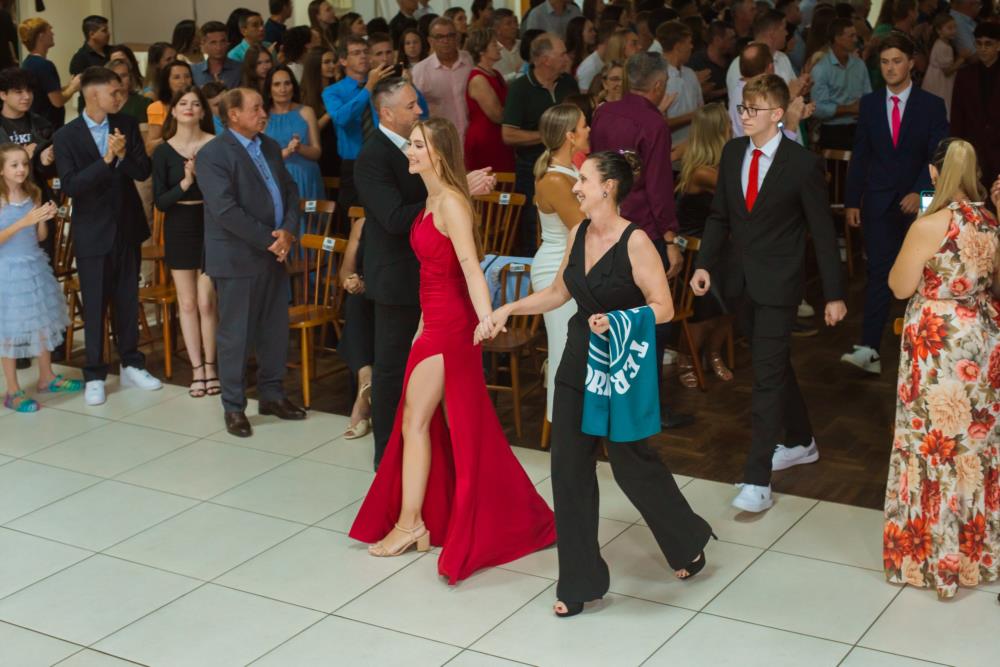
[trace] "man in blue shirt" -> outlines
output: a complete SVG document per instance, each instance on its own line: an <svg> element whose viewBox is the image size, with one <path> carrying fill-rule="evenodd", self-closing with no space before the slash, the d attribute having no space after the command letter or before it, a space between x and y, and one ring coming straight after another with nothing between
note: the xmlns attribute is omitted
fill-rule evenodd
<svg viewBox="0 0 1000 667"><path fill-rule="evenodd" d="M340 81L327 87L322 94L323 103L334 125L337 137L337 149L341 159L341 184L338 199L338 210L345 211L359 202L353 176L354 164L364 139L376 126L371 99L372 92L379 81L392 75L392 66L384 66L371 70L367 42L361 37L349 36L338 47L338 57L346 75Z"/></svg>
<svg viewBox="0 0 1000 667"><path fill-rule="evenodd" d="M243 15L239 19L239 29L243 39L240 43L231 49L228 54L229 58L238 62L242 62L248 49L253 46L261 46L269 49L271 44L264 40L264 21L259 13L255 12Z"/></svg>
<svg viewBox="0 0 1000 667"><path fill-rule="evenodd" d="M206 59L191 66L194 84L200 87L211 81L218 81L224 84L229 89L239 87L241 79L241 63L227 57L227 51L229 46L226 25L217 21L208 21L201 28L201 47Z"/></svg>
<svg viewBox="0 0 1000 667"><path fill-rule="evenodd" d="M852 20L837 18L830 25L830 51L814 66L811 73L813 81L812 100L816 105L814 116L822 121L819 144L825 149L851 150L858 120L859 102L862 96L872 91L868 70L863 61L854 54L857 36Z"/></svg>

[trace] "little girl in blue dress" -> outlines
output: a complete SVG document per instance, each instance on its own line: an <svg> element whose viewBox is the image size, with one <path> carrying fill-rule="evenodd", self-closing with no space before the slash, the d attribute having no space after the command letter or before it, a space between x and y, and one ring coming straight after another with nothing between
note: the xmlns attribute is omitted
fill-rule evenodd
<svg viewBox="0 0 1000 667"><path fill-rule="evenodd" d="M37 401L28 397L19 385L16 370L16 359L34 357L39 358L39 377L37 387L38 392L73 392L81 390L81 382L53 374L50 354L62 341L69 320L63 293L54 276L46 256L39 244L47 235L47 222L58 212L53 202L41 204L41 190L30 181L31 163L27 153L22 147L6 143L0 147L0 355L6 382L5 407L20 412L36 412L40 407Z"/></svg>

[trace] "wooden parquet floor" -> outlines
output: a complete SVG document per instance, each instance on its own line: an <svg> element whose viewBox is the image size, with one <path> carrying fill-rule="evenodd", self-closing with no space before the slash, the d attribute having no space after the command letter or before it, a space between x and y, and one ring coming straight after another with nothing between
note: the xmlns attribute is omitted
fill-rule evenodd
<svg viewBox="0 0 1000 667"><path fill-rule="evenodd" d="M888 329L884 339L881 378L870 377L838 360L856 342L860 334L863 279L856 277L850 285L848 318L836 328L821 327L818 336L793 339L793 362L808 408L821 455L819 463L774 473L774 491L871 508L882 508L894 414L898 341ZM697 422L683 429L663 432L651 440L674 473L727 483L739 481L749 443L751 378L749 349L738 343L735 379L727 384L708 374L708 392L684 388L670 374L662 397L677 411L694 413ZM339 371L312 383L313 409L349 415L352 402L345 369L333 353L320 357L320 371ZM545 390L537 389L522 401L523 437L514 434L510 395L501 395L497 402L498 414L512 444L532 448L539 448ZM299 371L291 368L285 381L290 399L301 402ZM173 384L187 385L192 375L185 360L175 358ZM162 348L147 350L149 370L162 378ZM809 300L819 311L814 320L821 325L821 293L813 280L808 289ZM288 359L298 359L298 350L293 346ZM894 315L902 314L903 303L895 304Z"/></svg>

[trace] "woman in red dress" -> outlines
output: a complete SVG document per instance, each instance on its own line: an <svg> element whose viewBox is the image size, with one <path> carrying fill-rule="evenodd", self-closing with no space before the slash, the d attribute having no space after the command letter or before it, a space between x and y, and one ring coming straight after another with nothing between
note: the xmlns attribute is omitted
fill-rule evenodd
<svg viewBox="0 0 1000 667"><path fill-rule="evenodd" d="M470 32L465 47L476 64L470 73L467 84L466 95L469 122L465 137L464 152L466 167L471 170L489 167L495 172L514 172L514 154L512 149L503 142L501 124L507 93L507 88L503 75L492 67L500 58L499 44L492 30L477 29Z"/></svg>
<svg viewBox="0 0 1000 667"><path fill-rule="evenodd" d="M437 570L453 584L481 568L509 562L555 542L554 516L512 453L487 393L482 367L481 349L473 343L475 328L492 313L487 284L479 264L479 242L456 129L448 120L434 118L414 128L407 153L411 172L420 174L428 190L426 207L411 228L411 244L420 263L420 299L422 317L408 360L401 403L391 436L374 480L350 532L350 537L373 544L368 549L373 556L397 556L415 546L426 551L431 544L443 546Z"/></svg>

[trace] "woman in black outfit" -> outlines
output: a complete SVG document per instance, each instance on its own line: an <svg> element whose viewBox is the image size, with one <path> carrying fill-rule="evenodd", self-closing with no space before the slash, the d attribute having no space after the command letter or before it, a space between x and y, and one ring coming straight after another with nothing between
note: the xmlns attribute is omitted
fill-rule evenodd
<svg viewBox="0 0 1000 667"><path fill-rule="evenodd" d="M152 170L154 201L157 208L165 214L164 228L165 262L169 268L176 288L182 333L193 370L193 379L188 395L196 398L219 394L221 390L215 365L216 349L216 300L211 280L202 272L204 261L203 252L204 218L202 194L196 181L195 155L214 135L213 121L207 100L196 86L175 93L170 104L170 111L163 128L164 141L153 151Z"/></svg>
<svg viewBox="0 0 1000 667"><path fill-rule="evenodd" d="M568 617L582 612L584 603L604 597L610 586L608 566L601 557L598 539L598 487L595 465L600 438L582 434L583 398L590 332L602 333L608 330L607 312L649 305L658 324L669 321L674 311L661 259L648 236L618 214L618 206L628 193L640 166L636 154L607 151L591 155L581 167L579 180L573 189L587 218L570 232L566 256L554 282L548 288L496 310L477 330L477 340L497 335L510 315L524 315L548 312L574 298L579 309L570 321L566 349L556 374L552 434L552 478L558 539L559 578L555 614ZM704 547L713 531L706 521L692 511L669 470L644 440L627 443L608 443L607 451L616 481L644 518L677 578L688 578L704 568Z"/></svg>

